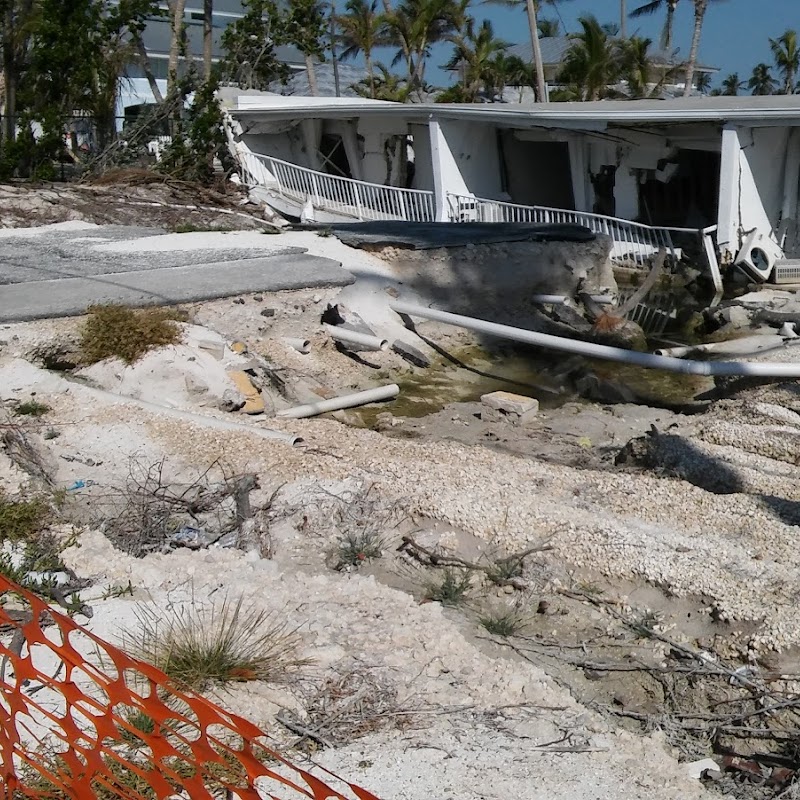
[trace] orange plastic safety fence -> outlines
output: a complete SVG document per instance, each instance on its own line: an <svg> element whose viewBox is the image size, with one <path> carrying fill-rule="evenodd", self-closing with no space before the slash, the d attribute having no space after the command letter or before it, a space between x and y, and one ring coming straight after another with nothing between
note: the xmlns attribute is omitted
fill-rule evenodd
<svg viewBox="0 0 800 800"><path fill-rule="evenodd" d="M176 686L164 673L114 647L28 591L0 576L0 594L12 592L24 601L27 613L13 613L0 606L0 793L2 798L124 798L128 800L159 800L173 796L202 800L232 795L243 800L307 798L314 800L379 800L373 794L328 772L342 786L338 791L304 769L294 765L265 743L268 737L258 727L190 691Z"/></svg>

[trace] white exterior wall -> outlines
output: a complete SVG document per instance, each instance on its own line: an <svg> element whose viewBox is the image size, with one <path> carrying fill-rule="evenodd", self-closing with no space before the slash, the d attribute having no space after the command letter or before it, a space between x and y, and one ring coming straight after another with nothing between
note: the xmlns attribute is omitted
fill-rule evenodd
<svg viewBox="0 0 800 800"><path fill-rule="evenodd" d="M729 126L723 131L718 222L718 244L724 261L730 262L741 247L744 234L755 228L763 235L776 241L784 196L784 178L786 151L791 127L771 127L753 128Z"/></svg>
<svg viewBox="0 0 800 800"><path fill-rule="evenodd" d="M364 181L381 184L386 183L387 175L387 163L385 149L387 139L396 135L404 135L409 133L409 126L404 121L388 118L383 120L369 117L358 119L357 131L359 136L363 137L363 157L362 168Z"/></svg>

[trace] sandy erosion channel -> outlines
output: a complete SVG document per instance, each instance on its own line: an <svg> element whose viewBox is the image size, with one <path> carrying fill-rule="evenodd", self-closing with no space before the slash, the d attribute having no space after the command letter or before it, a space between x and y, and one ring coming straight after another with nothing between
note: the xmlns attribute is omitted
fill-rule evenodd
<svg viewBox="0 0 800 800"><path fill-rule="evenodd" d="M692 418L629 407L630 423L599 406L545 413L538 433L568 432L583 461L515 454L511 441L488 446L419 430L407 438L344 424L335 419L280 420L269 413L328 389L338 394L420 372L390 350L354 359L333 347L320 328L321 312L336 302L388 337L405 337L424 348L388 311L385 298L405 285L389 264L367 253L353 253L333 239L301 233L291 241L315 253L349 261L361 280L344 289L266 294L194 305L182 344L152 353L131 367L114 360L60 374L42 367L48 356L75 346L80 319L9 325L0 330L0 396L10 416L39 455L52 486L67 490L66 512L78 538L63 554L66 565L93 583L80 595L95 611L87 626L114 643L135 627L137 606L162 614L212 606L225 596L238 596L283 618L302 638L301 655L312 661L289 683L254 682L213 692L217 701L268 729L288 749L298 738L276 719L284 711L309 719L321 686L359 680L375 702L358 725L326 731L330 746L317 744L312 759L387 798L494 798L699 797L708 791L682 764L710 753L710 743L679 747L673 730L641 732L641 726L596 709L607 704L630 715L657 717L661 700L626 689L625 680L582 659L580 686L547 658L526 658L480 626L480 619L500 609L520 614L535 645L585 653L598 638L616 663L644 658L654 670L673 664L674 646L644 642L618 619L643 618L656 633L692 652L711 652L718 636L721 656L749 665L752 675L783 670L799 637L794 590L800 565L795 549L794 441L800 426L790 387L750 390ZM124 503L132 475L158 464L169 486L254 473L260 486L250 496L261 523L259 547L244 552L219 546L193 551L163 544L141 558L112 545L114 503ZM463 604L430 603L430 585L442 572L396 551L407 535L428 549L483 566L498 558L545 545L527 558L517 587L494 583L480 570L471 571ZM229 369L247 366L248 353L276 367L294 399L265 384L266 414L253 417L221 410ZM342 540L367 526L382 539L380 551L367 564L340 563ZM0 458L0 488L14 498L37 488L31 476L5 451ZM642 428L637 416L663 429L619 467L613 455ZM449 348L470 344L464 336L430 325L419 327L426 338ZM50 409L37 419L13 416L15 405L35 398ZM306 444L297 447L257 434L264 427L300 436ZM284 341L291 334L312 340L312 353L303 356ZM448 415L471 424L475 409L460 407ZM617 420L614 440L602 438L603 420ZM596 414L591 437L581 428L587 409ZM197 414L232 425L224 429L181 413ZM209 356L209 344L222 343L223 359ZM491 429L510 440L517 436L501 425ZM244 355L230 348L238 340L246 344Z"/></svg>

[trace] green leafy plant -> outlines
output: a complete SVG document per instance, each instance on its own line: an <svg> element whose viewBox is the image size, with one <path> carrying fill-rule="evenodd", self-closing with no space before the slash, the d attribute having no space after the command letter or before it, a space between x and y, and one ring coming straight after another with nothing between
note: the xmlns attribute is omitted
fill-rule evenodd
<svg viewBox="0 0 800 800"><path fill-rule="evenodd" d="M116 357L129 364L133 363L153 349L177 343L181 341L181 331L176 322L184 320L186 315L176 309L156 308L137 309L115 305L97 305L89 307L89 315L81 331L81 351L83 363L92 364L107 358Z"/></svg>
<svg viewBox="0 0 800 800"><path fill-rule="evenodd" d="M52 409L47 404L34 400L29 400L18 404L14 409L14 413L19 416L25 416L40 417L48 413Z"/></svg>
<svg viewBox="0 0 800 800"><path fill-rule="evenodd" d="M309 661L298 656L300 640L297 634L267 612L254 607L244 608L242 597L234 602L227 598L219 605L199 610L194 606L168 611L147 607L137 609L138 631L123 637L123 646L133 655L156 666L177 682L201 690L213 684L224 685L235 682L252 681L282 682Z"/></svg>
<svg viewBox="0 0 800 800"><path fill-rule="evenodd" d="M21 541L29 540L37 534L46 520L49 510L47 504L40 498L35 498L24 500L13 500L0 491L0 540Z"/></svg>
<svg viewBox="0 0 800 800"><path fill-rule="evenodd" d="M445 568L438 579L426 584L425 599L451 606L459 605L463 603L471 586L471 570L455 568Z"/></svg>

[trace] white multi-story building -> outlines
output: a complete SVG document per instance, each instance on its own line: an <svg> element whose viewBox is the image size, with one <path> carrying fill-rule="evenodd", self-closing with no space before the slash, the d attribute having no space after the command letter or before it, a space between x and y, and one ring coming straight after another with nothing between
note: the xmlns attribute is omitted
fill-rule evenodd
<svg viewBox="0 0 800 800"><path fill-rule="evenodd" d="M167 15L150 19L142 36L150 63L150 67L161 91L166 92L167 68L172 33L170 19ZM123 118L126 108L156 102L141 63L133 62L128 66L120 91L118 106L118 115ZM202 0L188 0L185 11L185 25L188 56L195 60L201 60L203 52L203 24L204 16ZM216 61L221 55L221 35L227 26L244 15L242 0L214 0L213 17L213 57ZM278 57L294 71L302 69L304 64L302 54L293 47L277 47ZM162 8L166 9L166 4L162 4Z"/></svg>

